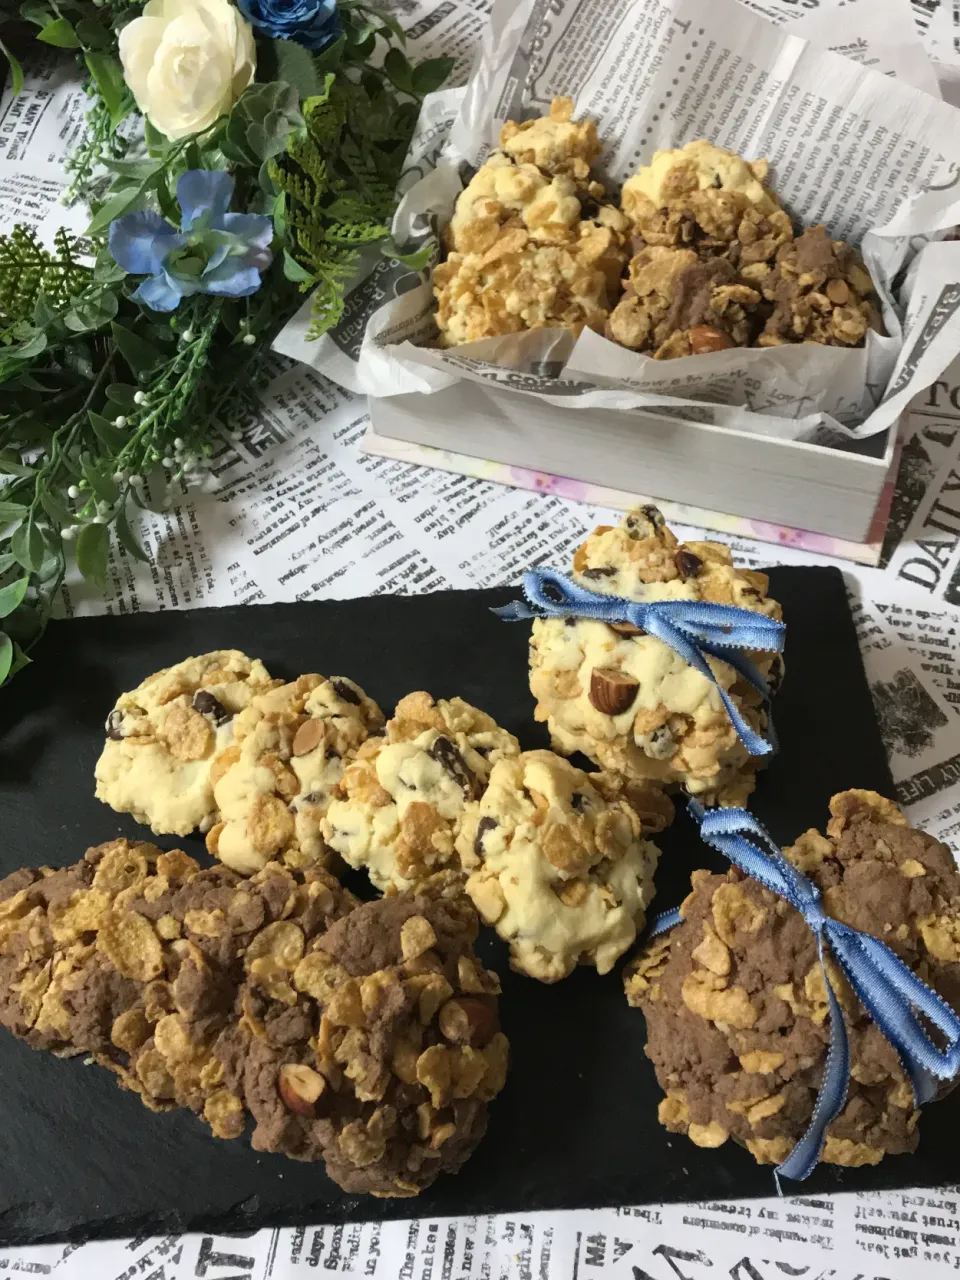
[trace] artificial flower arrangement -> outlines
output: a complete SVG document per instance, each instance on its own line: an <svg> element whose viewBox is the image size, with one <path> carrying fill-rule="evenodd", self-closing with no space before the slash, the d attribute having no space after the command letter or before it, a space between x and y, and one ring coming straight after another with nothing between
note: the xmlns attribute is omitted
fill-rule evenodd
<svg viewBox="0 0 960 1280"><path fill-rule="evenodd" d="M19 23L34 24L38 40L78 56L91 102L85 138L71 157L71 197L87 200L94 216L81 239L59 232L52 252L20 226L0 238L0 686L24 665L48 618L72 546L81 573L99 584L106 579L111 533L138 559L147 559L130 522L130 511L156 503L169 507L187 484L199 482L217 441L250 407L252 394L267 375L271 340L312 290L314 336L336 323L342 312L344 286L368 245L386 252L396 184L424 94L438 88L450 72L450 59L408 62L399 25L362 0L183 0L122 0L0 0L0 46L17 93L24 78L13 49Z"/></svg>

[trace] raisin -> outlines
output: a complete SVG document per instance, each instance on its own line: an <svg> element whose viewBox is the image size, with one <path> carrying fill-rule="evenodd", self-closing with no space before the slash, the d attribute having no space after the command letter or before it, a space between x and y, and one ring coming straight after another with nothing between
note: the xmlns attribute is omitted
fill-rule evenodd
<svg viewBox="0 0 960 1280"><path fill-rule="evenodd" d="M581 576L585 578L595 580L613 576L617 573L615 567L599 567L597 568L588 568L582 571Z"/></svg>
<svg viewBox="0 0 960 1280"><path fill-rule="evenodd" d="M193 707L199 714L209 717L217 727L232 720L232 714L215 696L205 689L199 689L194 695L192 702Z"/></svg>
<svg viewBox="0 0 960 1280"><path fill-rule="evenodd" d="M477 778L469 768L459 750L447 737L439 736L427 752L462 788L467 797L475 798L479 790Z"/></svg>
<svg viewBox="0 0 960 1280"><path fill-rule="evenodd" d="M686 580L698 576L702 566L701 559L688 550L679 549L674 558L676 567L681 577Z"/></svg>
<svg viewBox="0 0 960 1280"><path fill-rule="evenodd" d="M360 695L343 680L337 679L333 679L331 683L338 696L345 702L353 705L360 706L362 701Z"/></svg>
<svg viewBox="0 0 960 1280"><path fill-rule="evenodd" d="M483 838L487 831L494 829L498 826L497 820L489 816L484 816L479 819L474 844L474 852L478 857L482 857L484 853L483 846Z"/></svg>

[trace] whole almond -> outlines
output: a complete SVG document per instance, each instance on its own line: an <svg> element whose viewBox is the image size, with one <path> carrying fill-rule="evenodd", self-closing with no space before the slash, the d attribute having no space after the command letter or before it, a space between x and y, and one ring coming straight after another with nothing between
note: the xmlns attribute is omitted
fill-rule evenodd
<svg viewBox="0 0 960 1280"><path fill-rule="evenodd" d="M462 996L446 1002L439 1011L439 1024L441 1032L447 1040L474 1048L483 1048L493 1037L499 1028L496 1010L492 1001L477 997Z"/></svg>
<svg viewBox="0 0 960 1280"><path fill-rule="evenodd" d="M597 710L606 715L615 716L624 712L633 704L639 685L638 680L631 675L615 669L594 668L591 674L589 697L591 703Z"/></svg>
<svg viewBox="0 0 960 1280"><path fill-rule="evenodd" d="M735 345L728 335L713 326L699 325L691 328L689 332L689 338L692 354L701 354L733 348Z"/></svg>
<svg viewBox="0 0 960 1280"><path fill-rule="evenodd" d="M324 1091L326 1084L325 1078L307 1065L287 1064L280 1068L278 1079L278 1091L284 1103L292 1112L312 1118L316 1113L316 1103Z"/></svg>
<svg viewBox="0 0 960 1280"><path fill-rule="evenodd" d="M310 718L300 725L294 737L292 745L292 754L297 757L305 755L312 751L323 741L325 734L325 724L321 719Z"/></svg>

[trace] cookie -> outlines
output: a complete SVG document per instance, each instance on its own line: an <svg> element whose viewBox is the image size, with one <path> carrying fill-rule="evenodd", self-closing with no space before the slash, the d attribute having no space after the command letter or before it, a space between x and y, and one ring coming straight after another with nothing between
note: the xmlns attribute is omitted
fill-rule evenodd
<svg viewBox="0 0 960 1280"><path fill-rule="evenodd" d="M252 874L274 859L293 867L327 863L330 857L319 827L346 765L370 735L381 732L385 721L378 706L351 679L310 674L257 696L235 720L234 742L216 757L211 772L219 821L208 832L206 842L209 853L242 874Z"/></svg>
<svg viewBox="0 0 960 1280"><path fill-rule="evenodd" d="M753 789L761 757L751 757L737 735L714 685L660 640L625 625L573 618L535 620L530 651L530 688L537 701L535 718L548 724L554 749L567 756L579 750L604 769L685 789L707 804L742 804ZM648 505L628 513L618 527L599 526L574 555L573 578L591 590L636 600L703 600L745 608L779 620L780 606L767 596L768 580L763 573L736 568L727 547L711 542L678 543L656 508ZM768 720L759 694L727 664L711 657L708 662L720 685L730 693L750 727L763 734ZM748 654L774 691L784 671L779 654Z"/></svg>
<svg viewBox="0 0 960 1280"><path fill-rule="evenodd" d="M569 99L557 99L548 117L503 126L503 149L493 153L477 171L460 196L446 234L448 258L434 269L433 284L442 346L451 346L543 327L564 327L577 334L586 326L601 332L619 293L628 219L614 206L601 203L604 187L588 179L590 163L600 149L595 128L591 122L573 122Z"/></svg>
<svg viewBox="0 0 960 1280"><path fill-rule="evenodd" d="M465 888L482 916L510 946L512 968L548 983L567 977L579 963L591 965L604 975L634 942L654 893L653 878L659 851L642 836L646 816L648 829L661 830L672 818L672 804L656 788L646 790L610 773L586 774L550 751L532 751L496 762L483 798L468 805L457 845L463 867L472 868Z"/></svg>
<svg viewBox="0 0 960 1280"><path fill-rule="evenodd" d="M107 741L95 769L97 797L118 812L129 813L158 834L186 835L195 830L207 831L217 818L209 770L215 757L233 741L234 717L248 706L253 698L275 686L261 662L234 650L220 650L188 659L147 678L134 691L122 694L106 720Z"/></svg>
<svg viewBox="0 0 960 1280"><path fill-rule="evenodd" d="M725 876L695 871L680 926L653 941L625 972L626 998L646 1016L647 1051L666 1096L659 1106L660 1123L706 1148L732 1140L747 1148L759 1163L782 1163L811 1120L830 1040L828 1004L814 935L795 908L733 868ZM895 805L870 791L849 791L832 797L826 835L809 829L784 853L820 889L826 914L884 941L920 978L955 1006L960 995L960 879L949 847L910 827ZM850 1167L877 1163L885 1156L916 1149L918 1116L912 1091L894 1050L874 1024L833 961L828 959L831 983L842 1006L850 1043L851 1077L845 1108L828 1129L822 1160Z"/></svg>
<svg viewBox="0 0 960 1280"><path fill-rule="evenodd" d="M482 968L471 947L478 931L476 912L460 892L447 897L435 889L420 894L403 893L360 906L332 926L308 949L293 974L298 1004L310 1010L311 1039L287 1037L283 1024L291 1010L269 999L251 1012L267 1029L266 1037L242 1028L237 1037L237 1054L225 1048L226 1080L236 1088L244 1080L244 1096L257 1124L252 1141L256 1150L281 1152L302 1159L323 1159L329 1176L348 1193L410 1198L429 1185L443 1172L456 1172L484 1136L488 1104L503 1088L508 1064L508 1040L499 1030L496 975ZM277 1030L270 1034L272 1008Z"/></svg>
<svg viewBox="0 0 960 1280"><path fill-rule="evenodd" d="M622 191L622 206L628 214L636 197L641 196L659 208L678 198L686 197L697 191L718 190L741 196L759 210L768 214L779 207L779 201L767 185L769 166L766 160L747 161L736 154L703 140L694 140L680 148L656 151L651 161L625 182Z"/></svg>
<svg viewBox="0 0 960 1280"><path fill-rule="evenodd" d="M436 701L426 692L416 692L400 700L382 738L369 740L345 771L338 795L330 804L322 828L325 840L352 868L365 868L377 889L409 889L436 872L460 868L455 843L467 802L480 797L495 763L503 757L519 755L519 743L485 713L458 698Z"/></svg>
<svg viewBox="0 0 960 1280"><path fill-rule="evenodd" d="M80 863L63 871L23 869L0 883L0 1023L33 1046L65 1056L84 1054L110 1070L154 1112L189 1107L222 1139L237 1138L252 1117L254 1149L325 1162L328 1174L348 1192L409 1197L464 1162L484 1134L487 1104L503 1087L509 1050L497 1019L498 979L480 966L471 947L477 933L476 913L462 893L440 881L420 896L402 895L363 907L324 870L290 871L273 862L249 879L221 866L203 872L188 855L120 840L91 849Z"/></svg>
<svg viewBox="0 0 960 1280"><path fill-rule="evenodd" d="M773 309L757 341L758 346L765 347L808 341L831 345L855 347L862 344L870 327L882 331L876 296L871 279L855 249L845 242L831 239L823 226L815 226L781 248L771 269L760 282L764 298L773 304Z"/></svg>

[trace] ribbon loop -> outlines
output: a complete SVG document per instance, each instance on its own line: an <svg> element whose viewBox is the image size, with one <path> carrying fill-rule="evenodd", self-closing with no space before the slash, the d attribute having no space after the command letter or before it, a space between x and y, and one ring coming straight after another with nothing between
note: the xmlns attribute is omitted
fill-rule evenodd
<svg viewBox="0 0 960 1280"><path fill-rule="evenodd" d="M732 808L707 812L695 801L689 802L690 813L699 824L701 837L747 874L798 909L816 938L830 1013L831 1038L818 1097L808 1129L788 1157L777 1169L777 1175L799 1180L807 1178L819 1160L828 1127L844 1107L849 1080L849 1045L842 1009L833 990L825 966L828 947L868 1013L898 1055L903 1070L911 1081L918 1106L936 1095L936 1080L954 1079L960 1071L960 1015L926 984L884 943L825 914L817 886L789 862L765 828L747 810ZM938 1048L921 1022L918 1013L941 1032L946 1047ZM671 928L677 919L663 917L657 932Z"/></svg>
<svg viewBox="0 0 960 1280"><path fill-rule="evenodd" d="M554 569L527 570L522 577L525 602L517 601L492 611L504 621L571 616L610 623L627 622L663 642L714 685L741 742L752 756L771 755L776 749L767 683L757 666L740 651L782 652L785 636L785 624L751 610L704 601L672 600L640 602L617 596L594 592ZM759 693L767 716L769 739L765 739L748 725L735 701L719 683L706 658L712 657L731 665L741 678Z"/></svg>

